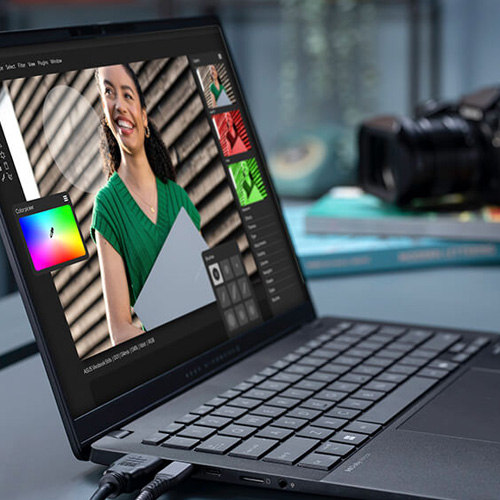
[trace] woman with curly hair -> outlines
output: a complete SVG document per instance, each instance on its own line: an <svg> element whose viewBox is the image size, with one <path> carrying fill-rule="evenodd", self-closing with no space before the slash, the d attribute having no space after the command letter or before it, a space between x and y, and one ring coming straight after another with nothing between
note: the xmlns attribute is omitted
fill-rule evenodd
<svg viewBox="0 0 500 500"><path fill-rule="evenodd" d="M157 130L148 118L145 100L136 75L128 64L97 68L96 77L104 113L101 123L101 153L108 180L96 195L90 234L97 245L109 331L113 346L141 334L143 330L133 325L131 310L172 227L181 207L186 210L196 227L200 230L200 215L184 190L175 181L175 172L168 152Z"/></svg>

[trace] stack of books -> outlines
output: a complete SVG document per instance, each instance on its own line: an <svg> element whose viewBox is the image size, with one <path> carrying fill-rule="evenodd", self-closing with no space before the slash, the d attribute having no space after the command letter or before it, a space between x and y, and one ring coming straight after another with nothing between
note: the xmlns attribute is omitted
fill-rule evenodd
<svg viewBox="0 0 500 500"><path fill-rule="evenodd" d="M285 206L285 216L291 236L305 275L309 278L354 273L398 270L434 266L465 264L500 264L500 208L489 207L477 212L463 212L459 214L409 213L384 204L376 198L351 188L345 190L336 188L312 205Z"/></svg>

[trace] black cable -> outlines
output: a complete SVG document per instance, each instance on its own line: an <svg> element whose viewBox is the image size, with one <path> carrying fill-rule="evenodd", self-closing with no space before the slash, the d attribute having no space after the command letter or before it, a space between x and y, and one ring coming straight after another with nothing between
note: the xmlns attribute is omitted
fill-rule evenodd
<svg viewBox="0 0 500 500"><path fill-rule="evenodd" d="M115 488L111 483L107 483L102 486L101 485L92 496L89 500L104 500L108 498L114 492Z"/></svg>
<svg viewBox="0 0 500 500"><path fill-rule="evenodd" d="M99 483L99 487L89 500L104 500L108 498L114 498L123 493L130 493L140 488L152 480L155 474L165 463L163 459L146 455L134 454L130 454L122 457L113 463L104 473Z"/></svg>
<svg viewBox="0 0 500 500"><path fill-rule="evenodd" d="M155 500L160 496L185 479L190 476L194 468L193 465L180 462L172 462L159 472L156 475L153 481L152 481L142 489L136 500Z"/></svg>

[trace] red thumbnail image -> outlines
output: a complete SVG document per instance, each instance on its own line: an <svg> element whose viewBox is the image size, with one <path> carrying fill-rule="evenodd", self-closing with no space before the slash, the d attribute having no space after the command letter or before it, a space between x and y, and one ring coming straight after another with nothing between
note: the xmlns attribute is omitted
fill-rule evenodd
<svg viewBox="0 0 500 500"><path fill-rule="evenodd" d="M219 139L223 152L224 156L228 157L234 155L250 150L250 141L239 110L231 111L215 115L213 118L218 133Z"/></svg>

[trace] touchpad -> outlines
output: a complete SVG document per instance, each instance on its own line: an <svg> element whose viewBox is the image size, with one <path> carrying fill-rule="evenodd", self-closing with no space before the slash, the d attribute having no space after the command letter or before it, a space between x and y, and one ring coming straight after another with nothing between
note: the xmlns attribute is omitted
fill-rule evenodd
<svg viewBox="0 0 500 500"><path fill-rule="evenodd" d="M407 421L399 428L403 429L471 439L500 442L500 427L499 423L500 407L500 371L477 369L471 369L458 379Z"/></svg>

